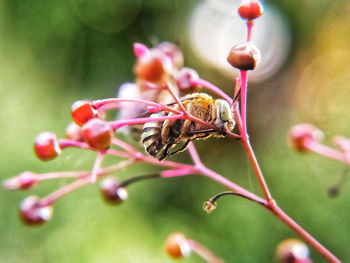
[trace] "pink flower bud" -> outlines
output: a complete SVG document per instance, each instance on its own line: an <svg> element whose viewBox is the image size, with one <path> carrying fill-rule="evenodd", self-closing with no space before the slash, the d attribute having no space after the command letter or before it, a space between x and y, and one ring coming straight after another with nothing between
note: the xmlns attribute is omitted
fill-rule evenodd
<svg viewBox="0 0 350 263"><path fill-rule="evenodd" d="M105 179L101 182L101 191L104 198L108 203L115 204L120 204L128 198L128 194L127 190L123 187L120 187L120 186L114 177L110 177Z"/></svg>
<svg viewBox="0 0 350 263"><path fill-rule="evenodd" d="M310 124L299 124L292 127L289 133L289 141L292 147L298 151L303 152L308 151L307 142L310 141L321 141L323 138L323 134L321 130Z"/></svg>
<svg viewBox="0 0 350 263"><path fill-rule="evenodd" d="M82 129L83 137L86 142L87 143L93 148L100 150L105 150L109 148L113 136L113 132L110 126L107 122L100 119L95 118L90 120L82 127Z"/></svg>
<svg viewBox="0 0 350 263"><path fill-rule="evenodd" d="M181 69L176 76L176 81L178 86L180 90L188 89L192 87L192 82L199 79L199 77L198 73L194 70L190 68L185 67Z"/></svg>
<svg viewBox="0 0 350 263"><path fill-rule="evenodd" d="M66 138L72 140L79 141L83 141L82 130L83 129L74 122L71 122L67 128L66 129Z"/></svg>
<svg viewBox="0 0 350 263"><path fill-rule="evenodd" d="M312 262L309 257L309 250L305 243L297 239L294 239L290 238L292 239L287 239L278 244L278 245L276 249L276 258L279 263L310 263Z"/></svg>
<svg viewBox="0 0 350 263"><path fill-rule="evenodd" d="M57 157L61 152L61 148L60 148L58 140L55 134L50 132L44 132L39 134L36 138L35 144L34 146L34 150L38 158L44 161L52 160L53 159Z"/></svg>
<svg viewBox="0 0 350 263"><path fill-rule="evenodd" d="M19 175L8 179L3 182L3 186L8 190L9 190L24 189L22 190L28 189L32 187L36 184L37 180L36 178L36 174L32 172L26 171L27 172L23 172Z"/></svg>
<svg viewBox="0 0 350 263"><path fill-rule="evenodd" d="M177 232L170 234L165 243L165 248L168 255L174 258L182 258L185 256L189 256L191 251L191 247L184 234Z"/></svg>
<svg viewBox="0 0 350 263"><path fill-rule="evenodd" d="M75 123L80 126L84 125L86 122L93 118L97 118L98 116L98 111L92 106L91 102L82 100L78 101L77 101L73 104L71 109L72 117Z"/></svg>
<svg viewBox="0 0 350 263"><path fill-rule="evenodd" d="M35 196L29 196L22 201L20 207L20 214L22 219L24 223L32 225L41 224L42 224L51 219L53 211L52 206L49 205L45 206L41 206L39 202L40 201L39 197Z"/></svg>

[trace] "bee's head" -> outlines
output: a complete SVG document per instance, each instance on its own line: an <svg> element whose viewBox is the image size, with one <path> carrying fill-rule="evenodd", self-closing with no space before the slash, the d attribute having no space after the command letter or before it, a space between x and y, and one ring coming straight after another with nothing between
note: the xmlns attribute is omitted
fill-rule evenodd
<svg viewBox="0 0 350 263"><path fill-rule="evenodd" d="M233 109L227 101L221 99L218 106L218 110L217 123L218 121L217 126L225 130L226 131L232 131L234 127L235 123L233 113Z"/></svg>

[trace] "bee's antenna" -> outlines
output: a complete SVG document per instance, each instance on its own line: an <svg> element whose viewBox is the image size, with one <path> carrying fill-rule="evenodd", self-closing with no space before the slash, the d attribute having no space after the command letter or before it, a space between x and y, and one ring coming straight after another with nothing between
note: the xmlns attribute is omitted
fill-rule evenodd
<svg viewBox="0 0 350 263"><path fill-rule="evenodd" d="M235 102L236 102L241 93L241 88L240 88L234 98L232 102L231 107L234 103Z"/></svg>

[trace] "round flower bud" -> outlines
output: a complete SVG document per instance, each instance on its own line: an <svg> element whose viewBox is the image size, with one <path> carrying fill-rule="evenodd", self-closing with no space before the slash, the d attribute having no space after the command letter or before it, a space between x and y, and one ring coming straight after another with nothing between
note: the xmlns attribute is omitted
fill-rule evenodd
<svg viewBox="0 0 350 263"><path fill-rule="evenodd" d="M100 150L106 150L110 145L112 139L113 133L113 132L110 126L107 122L100 119L95 118L90 120L82 127L82 132L84 140L93 148Z"/></svg>
<svg viewBox="0 0 350 263"><path fill-rule="evenodd" d="M35 196L29 196L22 201L20 207L20 215L24 223L32 225L42 224L51 219L53 211L52 206L49 205L45 206L41 206L39 202L40 201L39 197Z"/></svg>
<svg viewBox="0 0 350 263"><path fill-rule="evenodd" d="M101 182L101 191L104 198L108 203L115 204L120 204L128 198L128 193L125 187L120 187L120 186L117 181L114 177L110 177L105 179Z"/></svg>
<svg viewBox="0 0 350 263"><path fill-rule="evenodd" d="M192 82L199 79L199 77L198 73L194 70L190 68L184 67L177 73L176 77L176 81L178 86L180 90L188 89L192 87Z"/></svg>
<svg viewBox="0 0 350 263"><path fill-rule="evenodd" d="M298 151L303 152L309 151L308 150L306 143L309 141L321 141L323 138L323 134L321 130L310 124L299 124L292 127L289 133L289 141L292 147Z"/></svg>
<svg viewBox="0 0 350 263"><path fill-rule="evenodd" d="M250 41L242 44L238 44L232 47L227 58L227 61L234 67L240 70L254 70L259 63L261 58L260 52L256 46L251 42Z"/></svg>
<svg viewBox="0 0 350 263"><path fill-rule="evenodd" d="M162 59L159 57L152 54L148 55L145 55L140 57L137 61L135 66L134 67L134 72L137 78L138 78L151 82L159 82L163 77L165 73L165 68L164 70Z"/></svg>
<svg viewBox="0 0 350 263"><path fill-rule="evenodd" d="M92 106L91 102L82 100L78 101L77 101L73 104L71 109L72 117L75 123L80 126L84 125L86 122L93 118L99 117L98 116L98 111Z"/></svg>
<svg viewBox="0 0 350 263"><path fill-rule="evenodd" d="M35 144L34 146L34 150L38 158L44 161L52 160L53 159L57 157L61 152L61 148L60 148L58 140L55 134L50 132L44 132L39 134L36 138Z"/></svg>
<svg viewBox="0 0 350 263"><path fill-rule="evenodd" d="M263 14L263 8L259 0L243 0L238 8L238 13L241 18L247 20L253 20L259 17Z"/></svg>
<svg viewBox="0 0 350 263"><path fill-rule="evenodd" d="M309 250L305 243L297 239L294 239L290 238L292 239L287 239L278 244L277 248L276 249L276 256L277 262L282 263L310 263L312 262L309 257Z"/></svg>
<svg viewBox="0 0 350 263"><path fill-rule="evenodd" d="M76 122L72 122L67 126L66 131L66 138L72 140L79 141L83 141L82 128L75 123Z"/></svg>
<svg viewBox="0 0 350 263"><path fill-rule="evenodd" d="M24 171L26 172L23 172L19 175L8 179L3 182L3 186L8 190L9 190L24 189L22 190L28 189L34 186L36 183L37 182L36 175L35 173L28 171Z"/></svg>
<svg viewBox="0 0 350 263"><path fill-rule="evenodd" d="M189 243L184 234L177 232L170 234L165 243L165 248L168 255L174 258L181 258L185 256L189 256L191 251L191 248Z"/></svg>

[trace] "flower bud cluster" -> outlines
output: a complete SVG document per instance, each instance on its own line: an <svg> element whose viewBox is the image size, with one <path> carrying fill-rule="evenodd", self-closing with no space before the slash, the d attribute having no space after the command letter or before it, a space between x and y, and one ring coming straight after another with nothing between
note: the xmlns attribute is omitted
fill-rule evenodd
<svg viewBox="0 0 350 263"><path fill-rule="evenodd" d="M28 171L3 181L3 185L7 190L28 189L45 180L60 178L75 178L73 182L40 199L36 196L30 196L24 199L20 207L20 214L25 224L42 224L51 219L53 209L52 204L57 200L68 193L86 184L95 182L97 178L118 170L136 161L142 161L159 164L147 156L115 137L114 131L130 123L134 123L140 113L144 113L147 110L156 112L162 109L166 103L174 101L175 97L179 95L182 90L191 89L193 82L199 78L197 73L192 69L183 67L183 55L176 45L165 42L150 50L143 44L134 44L134 51L137 58L134 69L136 76L136 82L124 84L119 91L119 98L114 98L96 101L80 100L72 104L71 111L72 122L67 126L65 138L59 139L53 132L44 132L39 134L35 140L34 151L40 160L49 161L59 156L65 148L72 147L99 152L91 172L55 172L43 174L38 174ZM119 204L126 200L128 196L126 186L131 183L150 178L160 177L158 173L153 175L137 176L120 183L113 177L103 180L101 184L101 190L103 198L110 203ZM104 168L100 167L105 155L122 157L127 159L115 165ZM119 120L109 122L105 120L105 110L119 108ZM133 103L132 107L119 101L128 101L137 99L141 100L145 103ZM113 145L123 150L113 149ZM170 163L169 168L174 166Z"/></svg>
<svg viewBox="0 0 350 263"><path fill-rule="evenodd" d="M197 87L192 83L200 77L194 69L183 67L183 55L179 48L174 44L167 42L162 42L157 46L149 49L145 45L138 43L134 43L134 52L137 58L134 68L134 72L136 77L135 83L124 83L119 89L117 97L123 99L133 98L152 101L157 103L166 104L170 103L174 101L173 95L168 90L169 85L175 96L181 96L188 93L196 91ZM118 114L118 119L132 119L148 111L145 105L135 105L132 109L128 108L121 108ZM123 129L121 131L130 133L130 129Z"/></svg>

